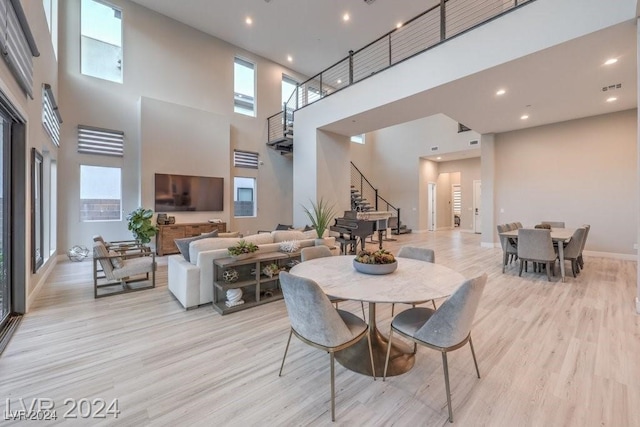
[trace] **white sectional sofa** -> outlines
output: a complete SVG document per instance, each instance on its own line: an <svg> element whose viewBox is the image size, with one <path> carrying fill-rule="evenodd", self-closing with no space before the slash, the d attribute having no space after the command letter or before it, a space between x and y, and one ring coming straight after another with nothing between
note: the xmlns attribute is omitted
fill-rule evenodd
<svg viewBox="0 0 640 427"><path fill-rule="evenodd" d="M212 302L213 298L213 259L229 257L227 248L242 240L253 243L259 246L258 253L274 252L279 250L282 242L295 240L299 242L301 248L314 245L317 236L315 230L305 232L294 230L281 230L268 233L261 233L240 238L208 238L194 241L189 244L189 262L181 255L172 255L168 257L168 287L170 291L183 306L187 309ZM335 237L325 237L327 246L333 247L335 243Z"/></svg>

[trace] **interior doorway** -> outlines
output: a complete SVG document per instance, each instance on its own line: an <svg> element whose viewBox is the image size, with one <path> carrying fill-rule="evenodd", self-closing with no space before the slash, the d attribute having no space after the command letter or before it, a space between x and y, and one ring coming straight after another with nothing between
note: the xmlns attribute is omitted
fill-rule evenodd
<svg viewBox="0 0 640 427"><path fill-rule="evenodd" d="M436 202L437 196L436 187L436 183L432 182L428 182L428 192L427 196L428 204L428 216L427 220L428 226L428 231L436 231Z"/></svg>
<svg viewBox="0 0 640 427"><path fill-rule="evenodd" d="M473 180L473 201L474 225L473 230L474 228L474 233L479 234L481 233L481 211L482 213L481 204L481 180Z"/></svg>

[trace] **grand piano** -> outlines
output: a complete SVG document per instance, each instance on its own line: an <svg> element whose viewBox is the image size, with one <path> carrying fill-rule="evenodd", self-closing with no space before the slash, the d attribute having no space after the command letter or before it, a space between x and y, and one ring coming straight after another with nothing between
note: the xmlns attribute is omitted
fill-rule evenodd
<svg viewBox="0 0 640 427"><path fill-rule="evenodd" d="M372 236L377 230L379 247L382 250L382 236L388 225L388 219L392 216L391 212L381 211L360 212L358 211L345 211L343 217L335 219L334 225L330 227L330 231L338 232L341 236L335 239L341 244L341 254L355 254L359 244L363 251L365 248L365 240L368 236Z"/></svg>

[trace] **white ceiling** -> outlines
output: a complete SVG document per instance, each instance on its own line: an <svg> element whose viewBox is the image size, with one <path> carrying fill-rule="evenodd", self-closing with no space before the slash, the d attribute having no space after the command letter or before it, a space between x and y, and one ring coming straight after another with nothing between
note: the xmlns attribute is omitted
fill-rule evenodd
<svg viewBox="0 0 640 427"><path fill-rule="evenodd" d="M349 50L356 50L394 29L398 22L405 22L439 2L439 0L378 0L369 5L361 0L252 0L131 0L137 3L223 40L300 72L310 77L348 56ZM348 12L351 18L348 22L344 22L342 16ZM250 26L245 23L246 17L251 17L254 23ZM294 58L290 64L287 60L287 54Z"/></svg>
<svg viewBox="0 0 640 427"><path fill-rule="evenodd" d="M352 135L440 113L445 114L480 133L497 133L629 109L637 107L637 39L635 21L631 21L591 34L450 83L384 107L332 124L326 129L346 135ZM232 0L132 0L137 3L238 46L310 76L319 72L346 56L350 49L357 50L394 28L396 23L410 19L439 1L435 0L377 0L369 6L362 0ZM622 82L622 89L604 93L602 87ZM508 92L502 97L494 96L496 87L504 87ZM618 58L618 63L607 67L602 62L611 57ZM619 99L609 104L604 100L613 94ZM343 22L342 15L347 12L352 16L349 22ZM250 27L244 23L248 15L254 20ZM525 112L531 117L526 121L519 119ZM293 63L287 63L286 55L293 55Z"/></svg>

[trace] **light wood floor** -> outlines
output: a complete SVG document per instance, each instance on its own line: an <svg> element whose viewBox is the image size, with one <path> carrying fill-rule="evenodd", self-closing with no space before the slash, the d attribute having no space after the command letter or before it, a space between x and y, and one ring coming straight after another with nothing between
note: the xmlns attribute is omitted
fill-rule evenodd
<svg viewBox="0 0 640 427"><path fill-rule="evenodd" d="M119 425L180 425L253 426L330 425L328 356L293 338L283 377L277 375L288 332L288 321L283 300L222 317L208 305L185 312L167 290L166 258L160 258L157 289L93 300L90 262L59 264L0 359L0 411L9 397L13 411L18 399L52 398L61 409L65 398L119 400ZM409 243L435 249L437 262L456 269L469 278L486 271L490 276L474 324L473 337L482 377L477 380L468 346L449 354L455 424L461 426L640 426L640 317L635 314L634 303L637 270L635 262L587 257L584 272L576 279L568 277L566 283L547 282L544 274L529 273L518 279L516 266L501 274L501 250L481 248L478 235L446 231L402 236L395 242L387 242L384 247L396 253L399 246ZM448 425L441 355L421 347L411 372L382 383L336 366L336 425L407 425ZM378 306L381 330L386 331L390 320L390 306ZM341 305L360 315L360 304L351 302ZM79 425L93 425L99 420L74 420Z"/></svg>

